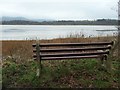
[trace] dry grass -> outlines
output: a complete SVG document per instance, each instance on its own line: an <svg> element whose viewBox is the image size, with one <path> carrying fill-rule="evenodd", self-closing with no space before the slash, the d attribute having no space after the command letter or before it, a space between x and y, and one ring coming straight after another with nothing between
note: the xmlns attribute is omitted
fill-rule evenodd
<svg viewBox="0 0 120 90"><path fill-rule="evenodd" d="M0 49L2 49L2 51L3 56L9 56L7 55L12 56L15 54L18 55L16 54L23 55L25 59L26 56L27 58L32 58L32 44L37 42L34 40L9 40L7 41L6 39L5 41L1 41L2 43L2 48L1 47ZM110 41L115 39L115 37L97 37L95 38L61 38L49 40L41 40L38 42L43 43L68 43L83 42L95 42L106 41Z"/></svg>

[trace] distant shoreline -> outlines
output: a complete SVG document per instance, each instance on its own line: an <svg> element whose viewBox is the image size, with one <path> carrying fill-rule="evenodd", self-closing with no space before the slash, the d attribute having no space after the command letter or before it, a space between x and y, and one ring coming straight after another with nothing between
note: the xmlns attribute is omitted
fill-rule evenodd
<svg viewBox="0 0 120 90"><path fill-rule="evenodd" d="M49 25L43 25L46 26L118 26L116 25L102 25L104 24L98 25L72 25L74 24L70 25L66 25L68 24L64 25L60 24L62 25L51 25L47 24ZM24 25L22 24L0 24L1 25L12 25L10 26L15 25ZM31 24L25 24L26 26L29 25L33 25ZM37 23L36 26L38 26ZM41 26L42 26L42 25L41 24Z"/></svg>
<svg viewBox="0 0 120 90"><path fill-rule="evenodd" d="M97 19L99 20L88 21L90 20L76 21L67 21L63 20L59 21L41 21L43 22L33 21L19 20L5 21L1 21L0 23L3 25L118 25L118 20L106 19Z"/></svg>

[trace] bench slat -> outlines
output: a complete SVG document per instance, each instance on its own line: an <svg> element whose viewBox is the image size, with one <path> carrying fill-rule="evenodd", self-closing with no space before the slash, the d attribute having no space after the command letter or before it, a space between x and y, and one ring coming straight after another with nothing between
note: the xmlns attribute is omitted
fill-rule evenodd
<svg viewBox="0 0 120 90"><path fill-rule="evenodd" d="M63 57L44 57L40 59L45 60L56 60L61 59L59 60L68 59L77 59L90 58L101 58L101 56L99 55L93 55L91 56L75 56Z"/></svg>
<svg viewBox="0 0 120 90"><path fill-rule="evenodd" d="M96 42L82 43L43 43L45 44L42 43L38 46L43 47L56 46L83 46L96 45L113 45L115 43L112 41L110 42ZM36 47L36 44L31 45L34 47Z"/></svg>
<svg viewBox="0 0 120 90"><path fill-rule="evenodd" d="M90 50L102 50L111 49L111 46L106 46L108 47L93 47L79 48L68 48L54 49L40 49L40 52L54 52L67 51L77 51ZM36 52L36 49L34 49L33 52Z"/></svg>
<svg viewBox="0 0 120 90"><path fill-rule="evenodd" d="M105 54L109 54L109 51L103 51L101 52L89 52L75 53L60 53L46 54L40 54L41 57L53 57L66 56L79 56L92 55L98 55Z"/></svg>
<svg viewBox="0 0 120 90"><path fill-rule="evenodd" d="M113 45L113 41L111 42L97 42L83 43L49 43L45 44L47 43L43 44L41 42L40 47L53 46L83 46L96 45Z"/></svg>

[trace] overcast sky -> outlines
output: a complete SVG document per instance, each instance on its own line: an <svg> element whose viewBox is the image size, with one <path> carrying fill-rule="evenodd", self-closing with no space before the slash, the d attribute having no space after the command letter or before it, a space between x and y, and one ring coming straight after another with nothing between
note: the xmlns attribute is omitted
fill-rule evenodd
<svg viewBox="0 0 120 90"><path fill-rule="evenodd" d="M20 16L30 18L38 18L40 19L44 18L48 19L63 20L72 20L95 19L101 18L112 19L117 19L117 13L116 8L117 10L117 4L119 0L0 0L0 16Z"/></svg>

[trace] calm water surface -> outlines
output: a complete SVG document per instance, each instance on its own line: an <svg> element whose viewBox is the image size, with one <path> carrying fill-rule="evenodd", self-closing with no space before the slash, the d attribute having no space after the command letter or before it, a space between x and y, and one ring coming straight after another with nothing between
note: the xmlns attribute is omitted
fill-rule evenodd
<svg viewBox="0 0 120 90"><path fill-rule="evenodd" d="M18 40L35 39L51 39L55 38L64 37L62 38L72 35L78 35L79 33L79 36L89 37L100 36L114 35L117 34L117 28L114 26L104 26L98 25L100 26L94 25L1 25L0 28L0 40Z"/></svg>

